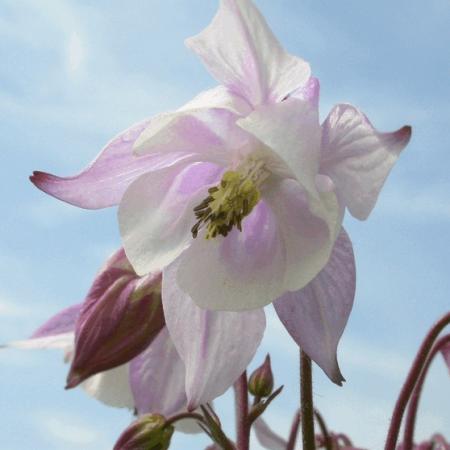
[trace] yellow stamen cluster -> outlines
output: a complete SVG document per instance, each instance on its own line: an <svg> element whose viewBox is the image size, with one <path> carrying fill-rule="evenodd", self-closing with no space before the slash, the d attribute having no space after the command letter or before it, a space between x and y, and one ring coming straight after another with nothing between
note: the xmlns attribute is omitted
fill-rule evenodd
<svg viewBox="0 0 450 450"><path fill-rule="evenodd" d="M242 232L242 219L249 215L260 199L260 192L256 184L251 177L246 176L236 171L225 172L219 185L208 189L209 196L193 209L198 222L191 229L193 237L196 238L201 227L205 225L207 228L206 239L215 238L218 234L226 237L235 225Z"/></svg>

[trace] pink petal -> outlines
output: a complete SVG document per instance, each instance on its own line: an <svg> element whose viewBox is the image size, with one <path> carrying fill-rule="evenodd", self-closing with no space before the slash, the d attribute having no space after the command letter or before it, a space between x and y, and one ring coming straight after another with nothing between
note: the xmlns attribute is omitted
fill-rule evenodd
<svg viewBox="0 0 450 450"><path fill-rule="evenodd" d="M310 75L310 68L308 63L285 52L269 28L264 18L250 0L222 0L218 12L209 26L202 32L186 41L187 46L197 53L213 76L232 91L248 100L253 105L259 105L269 100L278 101L307 81Z"/></svg>
<svg viewBox="0 0 450 450"><path fill-rule="evenodd" d="M164 270L162 293L166 323L175 346L186 367L186 379L185 384L188 401L188 409L192 410L200 405L211 401L225 392L243 372L251 361L261 341L265 327L265 315L262 309L246 312L230 312L208 311L199 308L186 293L181 290L177 283L178 260Z"/></svg>
<svg viewBox="0 0 450 450"><path fill-rule="evenodd" d="M48 194L73 205L88 209L104 208L118 204L124 192L130 184L134 180L142 174L171 164L185 156L180 154L165 155L153 154L138 158L134 155L132 150L134 142L149 123L148 120L135 125L123 132L107 144L95 160L84 170L80 174L70 177L60 177L42 172L34 172L30 179L37 187Z"/></svg>
<svg viewBox="0 0 450 450"><path fill-rule="evenodd" d="M239 97L230 93L223 85L219 87L203 92L177 111L160 115L152 120L134 143L134 151L138 154L165 152L171 153L176 152L190 153L196 155L200 155L202 161L228 161L228 152L230 148L239 147L241 141L245 138L244 133L234 126L239 115L247 115L250 111L249 105Z"/></svg>
<svg viewBox="0 0 450 450"><path fill-rule="evenodd" d="M206 309L235 311L255 309L265 306L284 292L283 278L286 266L283 243L274 214L264 201L260 201L249 216L242 223L242 232L234 228L227 237L218 236L211 240L206 240L201 232L190 246L179 258L177 281L181 289L187 293L198 306Z"/></svg>
<svg viewBox="0 0 450 450"><path fill-rule="evenodd" d="M275 302L275 308L280 319L297 344L320 366L334 383L341 385L344 380L339 369L336 355L338 343L345 327L353 305L355 290L355 262L351 242L343 229L335 244L332 254L328 263L315 279L302 290L295 292L288 292Z"/></svg>
<svg viewBox="0 0 450 450"><path fill-rule="evenodd" d="M271 450L285 450L287 447L287 441L273 431L263 419L261 417L255 421L253 428L255 432L257 438L260 444L265 448Z"/></svg>
<svg viewBox="0 0 450 450"><path fill-rule="evenodd" d="M328 261L335 239L341 228L342 213L339 209L334 193L316 193L322 201L318 202L308 196L304 189L293 179L286 179L272 183L265 193L265 199L276 215L284 245L286 262L283 277L283 292L290 291L297 291L305 286L321 271Z"/></svg>
<svg viewBox="0 0 450 450"><path fill-rule="evenodd" d="M338 194L354 217L363 220L367 218L374 207L380 191L388 175L399 156L410 140L412 127L406 126L393 133L381 133L376 131L365 115L351 105L342 104L334 107L322 126L323 131L322 148L321 172L330 176L336 186Z"/></svg>
<svg viewBox="0 0 450 450"><path fill-rule="evenodd" d="M208 196L208 186L216 184L220 176L222 169L210 163L196 163L189 165L175 166L151 173L142 176L131 185L125 194L119 208L119 223L124 247L128 257L137 273L142 275L151 272L159 270L174 260L188 245L192 239L191 230L196 221L193 208Z"/></svg>
<svg viewBox="0 0 450 450"><path fill-rule="evenodd" d="M130 381L135 401L135 405L139 415L150 413L158 413L167 417L186 409L187 401L185 390L185 371L184 364L177 353L166 327L164 328L148 348L130 363Z"/></svg>
<svg viewBox="0 0 450 450"><path fill-rule="evenodd" d="M321 131L317 106L309 101L289 98L278 104L259 107L247 117L238 121L238 125L253 135L276 153L284 162L298 182L313 196L317 196L315 182L315 178L319 170Z"/></svg>
<svg viewBox="0 0 450 450"><path fill-rule="evenodd" d="M72 332L75 330L75 325L81 310L82 304L73 305L61 311L51 318L37 329L31 336L32 339L45 337L57 335L65 333Z"/></svg>

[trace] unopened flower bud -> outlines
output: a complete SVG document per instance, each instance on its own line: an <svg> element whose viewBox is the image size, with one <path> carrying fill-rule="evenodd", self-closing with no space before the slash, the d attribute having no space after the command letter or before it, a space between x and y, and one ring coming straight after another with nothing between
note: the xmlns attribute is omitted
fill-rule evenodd
<svg viewBox="0 0 450 450"><path fill-rule="evenodd" d="M167 425L166 419L162 416L157 414L148 414L141 417L130 425L121 435L115 445L113 450L168 450L174 430L173 425Z"/></svg>
<svg viewBox="0 0 450 450"><path fill-rule="evenodd" d="M105 267L97 276L82 307L75 329L75 351L67 382L67 388L72 388L94 374L114 368L128 362L146 349L165 324L161 300L161 274L151 274L144 277L137 276L128 261L123 250L119 250L107 263Z"/></svg>
<svg viewBox="0 0 450 450"><path fill-rule="evenodd" d="M250 377L248 385L249 392L256 397L268 397L272 393L274 385L274 380L270 361L270 357L268 354L264 362L259 368L254 371Z"/></svg>

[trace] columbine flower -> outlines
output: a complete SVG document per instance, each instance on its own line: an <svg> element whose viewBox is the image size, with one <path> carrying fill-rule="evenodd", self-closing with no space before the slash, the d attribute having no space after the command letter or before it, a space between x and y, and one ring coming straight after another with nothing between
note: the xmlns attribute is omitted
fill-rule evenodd
<svg viewBox="0 0 450 450"><path fill-rule="evenodd" d="M141 275L163 269L162 297L166 323L178 352L186 365L187 385L192 405L210 399L213 393L222 392L236 374L225 362L232 355L237 367L242 367L259 344L265 325L263 306L274 301L278 315L294 339L325 371L335 383L343 381L336 360L336 348L352 306L355 284L354 262L351 244L341 225L345 208L358 219L367 218L393 165L410 138L410 126L393 133L378 133L359 110L349 105L336 105L321 126L318 111L319 85L306 62L285 52L271 32L263 18L250 0L222 0L218 13L208 28L187 41L221 85L202 94L174 113L163 114L134 126L113 140L84 172L70 179L37 172L31 179L40 189L67 202L86 208L99 208L119 204L119 220L125 251L137 273ZM209 376L217 378L213 388L198 362L199 348L205 360L215 361L205 369Z"/></svg>

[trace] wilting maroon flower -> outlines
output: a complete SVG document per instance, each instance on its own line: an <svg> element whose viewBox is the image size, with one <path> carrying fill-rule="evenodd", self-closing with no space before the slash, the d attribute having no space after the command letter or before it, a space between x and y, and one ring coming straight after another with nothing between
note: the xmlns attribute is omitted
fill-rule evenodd
<svg viewBox="0 0 450 450"><path fill-rule="evenodd" d="M67 387L71 388L93 375L121 365L129 361L146 349L165 324L161 301L161 274L150 274L144 277L138 277L129 263L122 248L111 257L97 276L82 307L76 323L75 334L75 351L67 381Z"/></svg>

